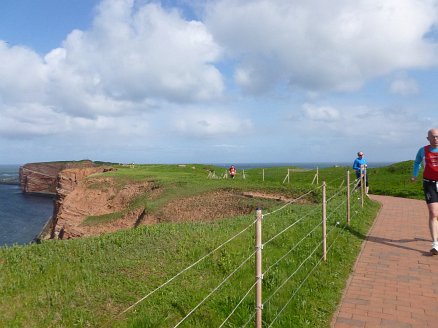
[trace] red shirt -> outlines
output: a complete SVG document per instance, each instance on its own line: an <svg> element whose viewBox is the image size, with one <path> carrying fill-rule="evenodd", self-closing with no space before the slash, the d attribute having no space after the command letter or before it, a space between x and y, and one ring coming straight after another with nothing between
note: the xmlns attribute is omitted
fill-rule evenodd
<svg viewBox="0 0 438 328"><path fill-rule="evenodd" d="M424 171L423 176L426 179L438 181L438 153L430 151L430 145L424 147L424 151L425 167Z"/></svg>

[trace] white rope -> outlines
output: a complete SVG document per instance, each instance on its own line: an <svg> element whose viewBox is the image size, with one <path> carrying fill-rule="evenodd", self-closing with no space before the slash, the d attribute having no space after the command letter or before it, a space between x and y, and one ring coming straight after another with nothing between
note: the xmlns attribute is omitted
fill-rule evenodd
<svg viewBox="0 0 438 328"><path fill-rule="evenodd" d="M346 187L342 188L341 188L334 194L329 198L325 201L328 202L332 199L340 194L340 193L345 191Z"/></svg>
<svg viewBox="0 0 438 328"><path fill-rule="evenodd" d="M183 322L195 311L213 294L231 277L247 262L251 259L256 252L255 250L250 256L246 259L232 272L217 286L197 305L180 321L173 327L175 328L177 327Z"/></svg>
<svg viewBox="0 0 438 328"><path fill-rule="evenodd" d="M289 254L298 247L298 245L302 242L310 235L320 226L322 225L322 222L319 222L312 230L297 243L296 243L294 247L292 248L285 254L274 263L265 270L264 275L268 273L272 267L276 265Z"/></svg>
<svg viewBox="0 0 438 328"><path fill-rule="evenodd" d="M280 315L295 296L313 272L319 265L322 261L324 257L321 257L314 267L309 272L306 276L305 278L293 293L288 301L273 320L268 327L271 327L278 318ZM341 235L338 235L338 237L332 243L328 249L329 250L332 248L335 242L339 237ZM322 241L315 249L310 256L319 248L322 243ZM330 234L336 228L332 228L328 234ZM344 226L343 230L343 232L345 228Z"/></svg>
<svg viewBox="0 0 438 328"><path fill-rule="evenodd" d="M283 209L293 203L294 203L299 200L305 196L306 196L312 192L322 187L320 186L317 187L311 190L297 198L290 201L284 205L277 209L269 213L263 214L263 216L267 216L275 213Z"/></svg>
<svg viewBox="0 0 438 328"><path fill-rule="evenodd" d="M257 283L259 281L255 281L254 283L248 290L243 297L239 302L228 316L222 323L219 327L219 328L223 327L223 326L229 319L234 313L243 301L244 300L245 300L248 295Z"/></svg>
<svg viewBox="0 0 438 328"><path fill-rule="evenodd" d="M339 177L329 181L326 181L326 184L330 184L331 185L335 183L333 182L336 182L342 179L344 179L344 177L342 176L340 177Z"/></svg>
<svg viewBox="0 0 438 328"><path fill-rule="evenodd" d="M283 307L268 327L271 327L281 314L290 302L295 296L307 280L319 264L322 262L323 258L322 256L312 269L298 287L293 293L288 301Z"/></svg>
<svg viewBox="0 0 438 328"><path fill-rule="evenodd" d="M343 201L339 204L338 205L335 209L331 210L331 211L327 216L327 220L334 214L338 214L337 210L343 205L346 203L346 200Z"/></svg>
<svg viewBox="0 0 438 328"><path fill-rule="evenodd" d="M319 248L322 244L322 240L321 242L317 244L317 245L307 258L302 262L301 263L295 271L274 291L266 300L263 304L263 305L267 303L280 289L280 288L284 286L284 284L288 282L299 270L311 257Z"/></svg>
<svg viewBox="0 0 438 328"><path fill-rule="evenodd" d="M119 316L125 313L153 294L168 284L182 274L190 269L221 248L236 238L251 227L251 226L255 224L256 220L253 221L253 222L244 229L232 237L222 244L217 247L213 250L204 256L199 259L195 262L181 271L177 274L155 289L142 298L137 301L119 314L118 316Z"/></svg>
<svg viewBox="0 0 438 328"><path fill-rule="evenodd" d="M311 214L321 209L317 208L315 208L302 217L297 220L272 237L267 241L263 244L266 245L270 243L270 242L278 237L289 229L295 225L299 223Z"/></svg>
<svg viewBox="0 0 438 328"><path fill-rule="evenodd" d="M249 319L242 327L243 328L247 326L249 324L256 314L256 312L253 312Z"/></svg>

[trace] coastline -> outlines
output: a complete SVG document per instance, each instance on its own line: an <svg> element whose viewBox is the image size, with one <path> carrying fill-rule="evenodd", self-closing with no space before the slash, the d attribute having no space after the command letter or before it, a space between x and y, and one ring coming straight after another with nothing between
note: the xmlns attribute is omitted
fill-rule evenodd
<svg viewBox="0 0 438 328"><path fill-rule="evenodd" d="M54 217L52 215L46 222L41 230L41 232L36 235L31 242L32 243L37 243L37 244L41 243L42 240L47 239L47 238L50 234L50 231L53 225L54 221Z"/></svg>

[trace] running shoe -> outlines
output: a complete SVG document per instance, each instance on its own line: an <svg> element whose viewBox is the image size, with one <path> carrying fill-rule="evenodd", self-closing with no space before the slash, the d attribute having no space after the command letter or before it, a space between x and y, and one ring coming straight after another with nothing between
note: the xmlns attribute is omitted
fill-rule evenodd
<svg viewBox="0 0 438 328"><path fill-rule="evenodd" d="M436 248L432 248L430 251L431 255L438 255L438 250Z"/></svg>

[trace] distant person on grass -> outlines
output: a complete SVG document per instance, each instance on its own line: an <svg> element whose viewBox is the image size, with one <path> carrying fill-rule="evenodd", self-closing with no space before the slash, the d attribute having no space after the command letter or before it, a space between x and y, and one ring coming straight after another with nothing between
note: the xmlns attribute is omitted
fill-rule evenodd
<svg viewBox="0 0 438 328"><path fill-rule="evenodd" d="M428 207L429 215L429 227L432 239L432 247L430 251L432 255L438 255L438 129L434 128L429 130L427 138L429 142L429 145L420 148L417 153L414 164L411 181L416 181L421 165L424 159L423 188L426 202Z"/></svg>
<svg viewBox="0 0 438 328"><path fill-rule="evenodd" d="M236 170L234 166L232 165L229 169L229 173L231 178L234 179L234 178L236 174Z"/></svg>
<svg viewBox="0 0 438 328"><path fill-rule="evenodd" d="M355 160L353 164L353 170L355 170L357 180L358 179L359 179L365 174L364 179L365 177L366 185L366 193L368 194L369 185L368 181L368 177L365 172L366 172L367 162L362 151L359 151L357 154L358 157ZM361 185L360 183L359 186Z"/></svg>

